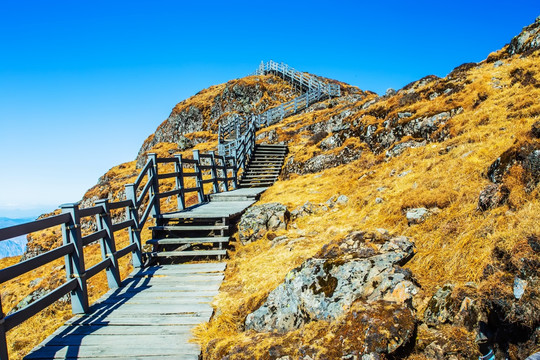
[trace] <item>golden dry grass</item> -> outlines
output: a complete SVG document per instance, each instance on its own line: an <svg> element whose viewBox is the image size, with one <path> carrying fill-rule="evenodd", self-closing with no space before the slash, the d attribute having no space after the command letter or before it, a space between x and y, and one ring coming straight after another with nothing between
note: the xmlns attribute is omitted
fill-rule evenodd
<svg viewBox="0 0 540 360"><path fill-rule="evenodd" d="M292 239L303 238L293 245L282 244L271 248L271 242L265 239L245 246L238 244L228 263L226 279L214 303L218 314L210 323L201 325L195 333L197 341L206 349L205 359L233 352L233 358L268 357L262 355L271 342L274 346L291 346L292 339L264 333L256 335L242 331L245 316L259 307L270 291L283 281L286 273L317 252L321 246L354 230L385 228L392 233L410 236L416 243L416 255L407 265L422 286L422 296L429 297L439 285L449 281L459 285L471 281L483 283L483 270L492 260L492 251L496 246L515 253L528 235L539 234L540 214L540 200L538 188L529 194L524 191L518 168L512 170L505 183L512 189L509 204L486 212L476 211L479 192L489 183L485 175L490 164L517 141L526 137L539 112L536 99L540 96L540 88L512 83L512 72L521 68L540 74L540 60L536 55L526 58L514 57L498 68L486 63L472 69L464 76L452 81L462 86L461 90L447 97L439 96L433 100L425 99L400 107L396 96L379 102L377 106L390 109L387 119L402 111L412 111L415 117L431 115L461 106L465 111L452 118L448 125L451 137L447 140L405 150L400 156L389 158L365 150L359 160L314 174L291 175L290 179L277 182L263 194L260 203L277 201L286 204L291 210L307 202L323 203L336 194L344 194L350 198L348 205L340 209L301 218L283 234ZM307 125L327 119L350 107L346 104L331 108L294 116L264 131L276 130L280 140L288 142L291 157L299 163L323 152L318 146L310 141L311 134L301 129ZM439 208L437 212L421 224L408 226L404 210L415 207ZM369 110L356 113L349 121L359 121L363 124L383 123L384 119L364 115ZM432 82L416 90L427 92L439 82ZM308 334L318 323L305 327L304 337ZM356 147L365 147L355 138L351 143ZM495 78L502 89L492 87ZM342 150L342 146L326 153L335 153ZM383 203L376 203L375 198L383 198ZM296 344L308 341L296 339ZM239 347L245 353L238 355Z"/></svg>

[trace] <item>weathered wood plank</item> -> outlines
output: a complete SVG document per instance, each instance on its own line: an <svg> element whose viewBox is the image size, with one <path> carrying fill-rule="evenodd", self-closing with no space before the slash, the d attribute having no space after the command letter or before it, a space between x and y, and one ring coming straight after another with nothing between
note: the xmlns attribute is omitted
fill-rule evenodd
<svg viewBox="0 0 540 360"><path fill-rule="evenodd" d="M224 271L226 267L226 264L221 262L215 262L213 263L196 263L192 264L172 265L168 265L154 266L150 268L146 268L141 270L137 270L133 271L131 275L143 273L150 273L148 272L159 274L172 272L173 273L207 272Z"/></svg>
<svg viewBox="0 0 540 360"><path fill-rule="evenodd" d="M135 347L133 343L118 344L110 347L99 345L72 345L64 346L60 345L44 346L38 349L32 354L31 354L24 359L37 359L41 358L50 359L60 359L68 357L82 359L91 357L104 358L110 357L125 358L131 359L135 356L156 356L156 354L165 355L190 354L198 355L201 349L195 344L184 342L175 344L145 343Z"/></svg>
<svg viewBox="0 0 540 360"><path fill-rule="evenodd" d="M149 315L152 314L155 316L165 314L163 315L172 314L188 314L208 312L212 312L212 307L206 303L200 303L174 304L168 303L170 304L157 303L152 306L145 304L129 303L125 302L120 304L115 309L113 306L113 311L117 314L131 313L135 315L145 313Z"/></svg>
<svg viewBox="0 0 540 360"><path fill-rule="evenodd" d="M114 292L117 295L131 293L140 293L144 291L149 293L154 292L170 293L181 292L190 292L197 291L197 293L206 292L218 291L221 284L217 283L203 286L197 284L187 285L180 285L173 288L166 286L161 286L143 285L135 287L124 288L120 288Z"/></svg>
<svg viewBox="0 0 540 360"><path fill-rule="evenodd" d="M82 326L66 325L68 326L63 326L57 331L59 334L72 335L83 335L87 334L98 335L124 335L126 336L132 334L159 335L191 334L192 326L188 325L162 326L147 326L143 327L135 326L124 326L120 325L116 326L106 326L88 325Z"/></svg>
<svg viewBox="0 0 540 360"><path fill-rule="evenodd" d="M131 297L122 298L106 299L100 301L100 304L136 304L155 305L159 304L162 305L185 304L209 304L213 301L213 296L196 296L194 297L192 293L191 296L177 297L166 297L144 296L140 296L136 295Z"/></svg>
<svg viewBox="0 0 540 360"><path fill-rule="evenodd" d="M224 250L218 250L209 250L179 251L169 251L153 252L151 256L164 257L182 257L207 256L226 255L228 251Z"/></svg>
<svg viewBox="0 0 540 360"><path fill-rule="evenodd" d="M114 326L166 326L189 325L193 326L209 320L211 312L186 315L173 315L157 317L153 316L144 316L139 314L135 317L131 314L117 314L113 312L111 314L99 317L87 316L80 316L70 319L66 324L77 325Z"/></svg>
<svg viewBox="0 0 540 360"><path fill-rule="evenodd" d="M105 336L101 335L87 334L78 334L68 335L61 337L55 337L46 342L43 346L100 346L108 349L104 352L111 352L112 349L120 347L124 348L137 346L138 347L172 347L180 349L186 345L181 342L187 343L193 336L189 333L177 334L144 334L141 328L141 332L137 334L130 334L129 337L122 334L109 334Z"/></svg>

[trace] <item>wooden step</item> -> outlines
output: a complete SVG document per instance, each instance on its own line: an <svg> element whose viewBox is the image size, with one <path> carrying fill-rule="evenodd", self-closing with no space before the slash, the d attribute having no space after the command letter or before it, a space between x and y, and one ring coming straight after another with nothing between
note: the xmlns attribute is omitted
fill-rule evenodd
<svg viewBox="0 0 540 360"><path fill-rule="evenodd" d="M265 155L259 156L261 155L256 155L251 158L250 162L258 160L261 161L276 163L277 162L283 162L283 158L279 157L263 156Z"/></svg>
<svg viewBox="0 0 540 360"><path fill-rule="evenodd" d="M278 149L287 149L287 146L285 145L281 145L263 144L257 144L255 147L255 149L265 148Z"/></svg>
<svg viewBox="0 0 540 360"><path fill-rule="evenodd" d="M275 183L274 181L264 182L257 182L247 181L245 182L241 182L240 185L242 187L254 187L269 186L273 185Z"/></svg>
<svg viewBox="0 0 540 360"><path fill-rule="evenodd" d="M280 156L284 157L286 154L286 152L284 151L266 150L262 150L258 149L260 150L255 150L254 154L258 155L261 154L266 154L276 156Z"/></svg>
<svg viewBox="0 0 540 360"><path fill-rule="evenodd" d="M198 238L174 238L152 239L146 241L147 244L156 245L177 245L181 244L200 243L225 243L229 242L229 237L202 237Z"/></svg>
<svg viewBox="0 0 540 360"><path fill-rule="evenodd" d="M279 174L246 174L242 176L242 179L247 178L275 178L279 176Z"/></svg>
<svg viewBox="0 0 540 360"><path fill-rule="evenodd" d="M205 225L183 226L173 225L171 226L168 225L164 226L159 226L149 227L150 230L163 231L197 231L202 230L200 231L207 230L228 230L230 226L224 225Z"/></svg>
<svg viewBox="0 0 540 360"><path fill-rule="evenodd" d="M182 257L205 256L222 256L227 254L227 250L221 249L217 249L215 250L202 250L180 251L171 251L155 252L147 253L151 257Z"/></svg>
<svg viewBox="0 0 540 360"><path fill-rule="evenodd" d="M243 173L250 173L267 172L278 173L282 170L280 168L276 167L269 167L267 168L249 168Z"/></svg>
<svg viewBox="0 0 540 360"><path fill-rule="evenodd" d="M253 163L253 165L257 164L257 165L261 164L276 165L280 165L284 162L281 160L263 159L255 158L250 161L250 165L248 165L248 169Z"/></svg>
<svg viewBox="0 0 540 360"><path fill-rule="evenodd" d="M267 171L263 170L259 170L261 171L249 171L246 173L244 173L244 176L251 175L273 175L278 176L280 172L279 170L269 170Z"/></svg>

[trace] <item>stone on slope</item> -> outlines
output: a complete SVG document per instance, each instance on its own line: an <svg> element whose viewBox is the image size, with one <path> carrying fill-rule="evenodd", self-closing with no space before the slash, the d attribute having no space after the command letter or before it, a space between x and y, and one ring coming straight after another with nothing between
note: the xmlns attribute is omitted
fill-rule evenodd
<svg viewBox="0 0 540 360"><path fill-rule="evenodd" d="M280 203L274 202L276 203L270 203L252 206L243 214L238 225L238 230L240 241L245 244L261 239L269 231L283 230L287 229L288 223L290 218L290 214L286 206Z"/></svg>
<svg viewBox="0 0 540 360"><path fill-rule="evenodd" d="M248 315L245 322L246 328L261 331L277 331L283 333L296 329L313 320L334 320L346 314L355 300L370 302L383 301L401 304L406 307L418 289L414 283L410 272L399 267L414 255L414 244L405 236L391 237L387 232L352 232L345 239L325 245L319 253L288 273L283 283L270 293L265 303L254 312Z"/></svg>

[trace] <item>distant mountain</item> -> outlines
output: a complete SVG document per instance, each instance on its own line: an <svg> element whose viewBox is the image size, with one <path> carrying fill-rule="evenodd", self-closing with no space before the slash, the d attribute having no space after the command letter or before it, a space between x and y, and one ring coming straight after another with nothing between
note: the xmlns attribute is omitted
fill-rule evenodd
<svg viewBox="0 0 540 360"><path fill-rule="evenodd" d="M25 251L27 242L26 235L2 241L0 241L0 258L16 256L22 255ZM13 219L4 217L0 217L0 228L8 227L20 224L34 220L34 218L25 218Z"/></svg>

